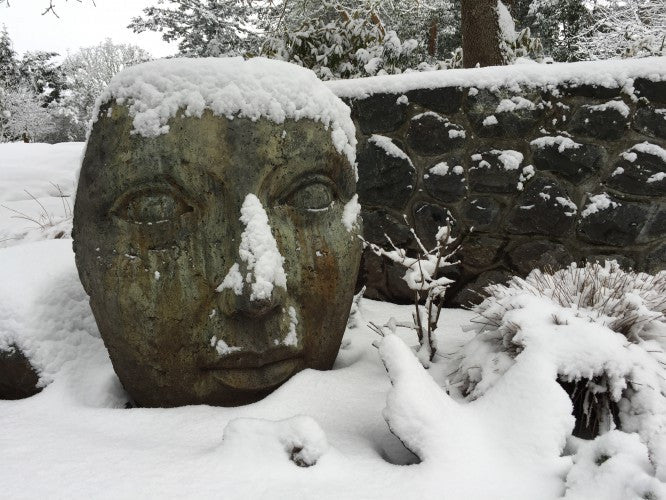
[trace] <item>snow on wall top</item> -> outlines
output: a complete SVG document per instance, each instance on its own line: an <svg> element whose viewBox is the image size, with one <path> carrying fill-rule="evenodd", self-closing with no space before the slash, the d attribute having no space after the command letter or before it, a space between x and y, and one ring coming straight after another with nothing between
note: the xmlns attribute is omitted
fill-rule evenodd
<svg viewBox="0 0 666 500"><path fill-rule="evenodd" d="M333 142L337 150L355 164L355 130L348 107L323 84L312 71L289 63L261 58L246 59L236 58L179 58L155 60L127 68L116 75L100 97L93 117L97 118L100 106L112 100L128 106L134 127L133 132L146 137L154 137L169 132L168 120L184 109L184 115L200 117L207 108L217 115L232 119L237 116L255 120L265 118L279 124L288 119L311 119L322 123L330 131Z"/></svg>
<svg viewBox="0 0 666 500"><path fill-rule="evenodd" d="M633 79L641 77L656 81L666 80L666 57L652 57L648 58L580 62L572 63L540 64L521 64L506 66L464 69L453 69L428 72L415 72L398 75L387 75L347 80L330 81L325 84L337 95L342 98L364 98L377 93L391 93L400 94L417 89L430 89L455 86L483 88L524 86L525 87L540 87L567 83L573 85L594 85L611 88L633 88Z"/></svg>

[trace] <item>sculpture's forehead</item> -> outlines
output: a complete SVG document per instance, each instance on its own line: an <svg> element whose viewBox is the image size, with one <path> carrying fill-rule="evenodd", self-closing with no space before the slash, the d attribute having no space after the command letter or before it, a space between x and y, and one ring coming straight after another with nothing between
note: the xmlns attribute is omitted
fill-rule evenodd
<svg viewBox="0 0 666 500"><path fill-rule="evenodd" d="M146 138L130 132L131 120L124 106L115 105L101 119L97 130L105 131L99 138L94 131L90 139L83 169L93 189L115 191L166 176L186 188L196 189L205 183L204 176L238 191L257 191L270 183L288 183L301 176L315 173L329 176L336 182L347 184L353 181L353 170L346 158L336 150L329 131L320 123L310 120L287 120L280 124L262 119L254 121L246 118L229 119L206 112L200 117L177 116L169 121L169 131L156 137Z"/></svg>

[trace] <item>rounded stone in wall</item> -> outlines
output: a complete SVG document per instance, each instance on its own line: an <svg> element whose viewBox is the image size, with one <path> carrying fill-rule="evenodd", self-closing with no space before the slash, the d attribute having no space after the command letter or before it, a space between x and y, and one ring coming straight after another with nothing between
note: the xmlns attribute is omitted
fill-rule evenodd
<svg viewBox="0 0 666 500"><path fill-rule="evenodd" d="M622 100L616 100L597 105L583 105L577 110L574 113L571 120L569 130L574 133L605 140L616 140L622 137L627 131L630 111L628 106Z"/></svg>
<svg viewBox="0 0 666 500"><path fill-rule="evenodd" d="M535 128L544 113L541 99L538 93L525 91L518 96L507 91L493 92L486 89L482 89L473 94L469 94L467 100L468 115L473 129L480 137L515 138L520 138Z"/></svg>
<svg viewBox="0 0 666 500"><path fill-rule="evenodd" d="M571 200L567 191L560 183L553 179L542 177L537 177L531 181L516 201L507 221L507 230L512 233L521 234L538 234L557 237L564 236L573 226L577 209L576 204Z"/></svg>
<svg viewBox="0 0 666 500"><path fill-rule="evenodd" d="M553 270L557 270L565 267L575 260L571 254L564 245L547 240L533 240L519 245L509 252L509 258L514 269L522 276L526 276L534 269L539 269L548 271Z"/></svg>
<svg viewBox="0 0 666 500"><path fill-rule="evenodd" d="M399 128L406 118L407 104L398 100L401 94L386 94L382 93L372 95L364 99L354 101L351 106L353 114L361 130L365 134L370 134L380 132L392 132Z"/></svg>
<svg viewBox="0 0 666 500"><path fill-rule="evenodd" d="M634 79L634 87L636 94L640 97L644 97L652 102L657 102L666 104L666 80L660 81L653 81L647 78L641 78L643 77Z"/></svg>
<svg viewBox="0 0 666 500"><path fill-rule="evenodd" d="M367 209L363 208L362 213L364 237L367 241L384 247L390 246L386 237L387 235L396 246L401 247L411 246L413 237L405 222L394 215L390 212L384 209Z"/></svg>
<svg viewBox="0 0 666 500"><path fill-rule="evenodd" d="M407 142L410 148L419 155L426 156L434 156L450 152L463 146L465 142L466 133L463 127L457 124L451 122L446 118L433 112L426 112L413 117L410 121L407 133Z"/></svg>
<svg viewBox="0 0 666 500"><path fill-rule="evenodd" d="M392 153L375 141L369 140L360 149L357 156L359 177L357 185L357 192L359 196L359 200L362 205L381 206L402 210L411 196L415 182L415 169L406 154L398 155ZM401 152L399 144L392 144L396 149Z"/></svg>
<svg viewBox="0 0 666 500"><path fill-rule="evenodd" d="M666 139L666 109L657 109L650 106L638 108L635 114L633 128L641 133L658 138Z"/></svg>
<svg viewBox="0 0 666 500"><path fill-rule="evenodd" d="M472 164L468 173L468 180L470 191L490 193L515 193L521 176L523 155L517 151L509 150L493 150L475 154L471 156Z"/></svg>
<svg viewBox="0 0 666 500"><path fill-rule="evenodd" d="M578 224L578 233L584 240L594 243L613 246L625 246L636 242L638 236L648 220L649 209L645 204L623 201L607 195L596 195L605 197L602 201L589 200L581 214Z"/></svg>
<svg viewBox="0 0 666 500"><path fill-rule="evenodd" d="M501 211L501 206L496 200L491 197L485 196L480 196L464 201L462 208L462 220L468 227L478 231L482 231L494 228L498 222Z"/></svg>
<svg viewBox="0 0 666 500"><path fill-rule="evenodd" d="M417 89L407 92L407 97L410 103L413 103L433 111L441 113L454 113L458 111L461 105L463 92L461 88L457 87L443 87L445 88L425 89Z"/></svg>
<svg viewBox="0 0 666 500"><path fill-rule="evenodd" d="M666 158L663 154L663 149L658 146L646 142L636 145L629 150L622 153L619 160L615 164L611 174L604 180L605 184L612 188L625 193L639 195L666 195Z"/></svg>
<svg viewBox="0 0 666 500"><path fill-rule="evenodd" d="M472 233L465 238L459 251L458 256L463 264L466 268L470 267L479 269L489 267L498 259L501 248L505 245L505 240L500 238L484 235L479 235Z"/></svg>
<svg viewBox="0 0 666 500"><path fill-rule="evenodd" d="M604 155L604 149L600 146L593 144L583 144L575 142L569 138L561 136L547 136L535 140L530 143L533 154L533 161L538 170L555 172L573 183L580 182L598 170Z"/></svg>
<svg viewBox="0 0 666 500"><path fill-rule="evenodd" d="M451 213L445 208L429 203L421 202L414 205L412 210L413 214L415 232L421 241L425 246L428 251L436 246L436 235L439 227L446 226L448 220L453 225L455 221Z"/></svg>
<svg viewBox="0 0 666 500"><path fill-rule="evenodd" d="M424 185L428 193L435 198L444 202L453 202L461 200L467 192L467 186L465 176L465 171L459 158L452 157L439 162L429 168L424 176Z"/></svg>

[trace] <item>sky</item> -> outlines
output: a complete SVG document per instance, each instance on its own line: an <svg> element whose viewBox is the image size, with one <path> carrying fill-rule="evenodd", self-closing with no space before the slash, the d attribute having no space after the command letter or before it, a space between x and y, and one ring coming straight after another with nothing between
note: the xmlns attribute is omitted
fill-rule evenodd
<svg viewBox="0 0 666 500"><path fill-rule="evenodd" d="M54 0L58 17L50 13L41 15L48 5L48 0L9 0L9 7L3 2L0 8L0 26L5 25L13 42L15 51L22 55L26 51L44 50L57 52L64 57L68 51L73 53L79 48L98 44L108 37L117 43L131 43L137 45L151 53L155 58L174 54L177 50L176 43L168 44L161 40L161 34L151 32L136 34L126 28L132 17L141 14L142 8L156 4L157 0L94 0L83 0L79 3L75 0Z"/></svg>

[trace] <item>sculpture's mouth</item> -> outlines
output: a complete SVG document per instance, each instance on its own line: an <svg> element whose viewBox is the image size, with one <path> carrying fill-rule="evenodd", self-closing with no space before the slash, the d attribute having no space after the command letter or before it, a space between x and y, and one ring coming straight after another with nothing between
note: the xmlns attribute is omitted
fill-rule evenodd
<svg viewBox="0 0 666 500"><path fill-rule="evenodd" d="M249 352L243 353L234 353L219 359L214 363L201 368L224 385L237 390L265 390L280 385L293 375L305 367L305 362L301 354L290 350L277 349L277 350L261 354Z"/></svg>

